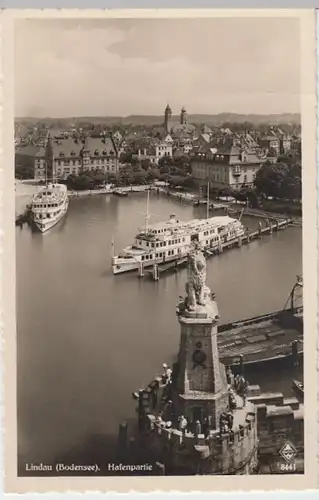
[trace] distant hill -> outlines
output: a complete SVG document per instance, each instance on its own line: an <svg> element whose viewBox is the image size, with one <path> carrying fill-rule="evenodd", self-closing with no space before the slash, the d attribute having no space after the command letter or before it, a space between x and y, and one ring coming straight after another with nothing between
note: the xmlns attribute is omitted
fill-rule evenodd
<svg viewBox="0 0 319 500"><path fill-rule="evenodd" d="M90 123L93 125L99 125L103 124L108 125L130 125L136 126L141 125L150 126L163 124L163 116L151 115L130 115L125 117L112 116L98 117L79 117L57 118L45 117L41 118L27 117L16 118L14 122L27 124L40 123L44 123L50 126L54 126L60 128L81 123ZM188 114L188 122L195 124L205 124L213 126L219 126L225 122L236 123L250 122L254 125L259 125L265 123L275 125L281 123L288 123L300 125L301 121L301 117L299 113L265 114L243 114L229 113L228 112L217 114ZM173 116L172 121L179 122L179 116Z"/></svg>

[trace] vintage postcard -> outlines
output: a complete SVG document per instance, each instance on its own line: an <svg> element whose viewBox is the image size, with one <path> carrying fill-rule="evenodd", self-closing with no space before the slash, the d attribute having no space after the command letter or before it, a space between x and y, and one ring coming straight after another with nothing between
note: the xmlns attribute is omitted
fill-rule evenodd
<svg viewBox="0 0 319 500"><path fill-rule="evenodd" d="M2 288L5 419L4 423L6 492L87 491L207 491L299 489L315 488L318 482L317 443L316 303L316 178L315 15L313 10L257 10L8 11L2 14L2 201L3 211Z"/></svg>

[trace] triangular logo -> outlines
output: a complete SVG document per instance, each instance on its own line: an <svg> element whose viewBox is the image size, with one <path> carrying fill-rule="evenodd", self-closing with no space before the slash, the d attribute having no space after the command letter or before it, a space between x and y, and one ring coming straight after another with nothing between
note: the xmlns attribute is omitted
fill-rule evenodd
<svg viewBox="0 0 319 500"><path fill-rule="evenodd" d="M296 455L297 455L297 451L293 445L289 442L286 442L279 452L282 457L283 457L285 461L290 462L291 462Z"/></svg>

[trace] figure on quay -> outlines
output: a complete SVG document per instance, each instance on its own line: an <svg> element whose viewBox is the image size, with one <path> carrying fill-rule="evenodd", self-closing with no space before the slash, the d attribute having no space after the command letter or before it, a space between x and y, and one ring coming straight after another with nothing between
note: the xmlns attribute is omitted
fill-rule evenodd
<svg viewBox="0 0 319 500"><path fill-rule="evenodd" d="M232 387L234 386L234 380L235 378L230 366L229 365L226 372L227 380L228 384Z"/></svg>

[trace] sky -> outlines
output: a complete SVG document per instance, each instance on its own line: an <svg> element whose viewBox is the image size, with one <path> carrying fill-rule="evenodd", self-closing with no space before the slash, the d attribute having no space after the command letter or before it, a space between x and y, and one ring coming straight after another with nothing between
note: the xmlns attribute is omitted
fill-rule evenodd
<svg viewBox="0 0 319 500"><path fill-rule="evenodd" d="M168 102L174 114L178 114L183 104L189 113L213 114L222 112L267 114L285 112L300 113L300 27L298 18L205 18L199 19L120 19L62 20L35 19L17 21L15 32L15 115L19 117L126 116L133 114L161 115Z"/></svg>

